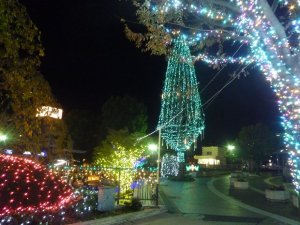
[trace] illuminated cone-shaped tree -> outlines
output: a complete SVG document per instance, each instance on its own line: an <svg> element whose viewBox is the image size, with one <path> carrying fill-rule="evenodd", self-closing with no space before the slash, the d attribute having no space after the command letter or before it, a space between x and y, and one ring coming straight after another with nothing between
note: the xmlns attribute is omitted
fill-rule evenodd
<svg viewBox="0 0 300 225"><path fill-rule="evenodd" d="M177 151L177 158L178 162L184 162L184 152L195 142L197 138L202 132L204 128L204 115L203 115L201 103L193 62L189 48L187 45L183 36L179 36L174 41L174 46L169 59L168 64L162 98L162 103L158 126L161 131L161 137L171 148Z"/></svg>

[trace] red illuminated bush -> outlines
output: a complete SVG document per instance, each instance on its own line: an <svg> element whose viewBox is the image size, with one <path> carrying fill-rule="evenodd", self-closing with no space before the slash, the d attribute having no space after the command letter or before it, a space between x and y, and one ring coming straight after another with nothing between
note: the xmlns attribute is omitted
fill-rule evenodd
<svg viewBox="0 0 300 225"><path fill-rule="evenodd" d="M74 201L72 188L63 181L51 173L42 165L32 160L16 156L2 155L0 153L0 216L12 215L26 213L38 213L55 212L62 208L70 206Z"/></svg>

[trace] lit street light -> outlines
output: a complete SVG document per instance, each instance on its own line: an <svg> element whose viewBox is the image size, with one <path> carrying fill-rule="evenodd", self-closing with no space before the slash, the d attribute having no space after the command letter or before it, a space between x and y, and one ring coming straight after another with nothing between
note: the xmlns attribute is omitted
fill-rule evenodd
<svg viewBox="0 0 300 225"><path fill-rule="evenodd" d="M8 135L0 134L0 141L4 141L3 142L7 140L7 136Z"/></svg>
<svg viewBox="0 0 300 225"><path fill-rule="evenodd" d="M228 169L230 165L231 170L236 166L234 166L236 159L236 155L234 150L237 148L233 145L231 144L228 144L226 147L228 151L227 152L227 157L226 161L227 159Z"/></svg>
<svg viewBox="0 0 300 225"><path fill-rule="evenodd" d="M148 148L151 152L156 152L158 150L158 146L155 144L150 144L149 143Z"/></svg>
<svg viewBox="0 0 300 225"><path fill-rule="evenodd" d="M7 139L7 135L3 134L0 133L0 138L1 150L2 152L2 149L6 143L5 142Z"/></svg>
<svg viewBox="0 0 300 225"><path fill-rule="evenodd" d="M230 144L228 146L227 144L227 148L229 151L233 151L235 148L235 146Z"/></svg>

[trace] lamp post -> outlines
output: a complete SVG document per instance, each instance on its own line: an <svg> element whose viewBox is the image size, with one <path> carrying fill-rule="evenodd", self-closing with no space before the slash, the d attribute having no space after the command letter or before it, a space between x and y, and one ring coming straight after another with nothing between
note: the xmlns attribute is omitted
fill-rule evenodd
<svg viewBox="0 0 300 225"><path fill-rule="evenodd" d="M5 145L5 141L7 140L7 135L3 134L0 133L0 137L1 149L0 149L2 152L3 144Z"/></svg>
<svg viewBox="0 0 300 225"><path fill-rule="evenodd" d="M148 146L149 150L153 152L157 151L157 174L156 172L157 178L156 195L156 206L158 206L158 193L159 189L160 175L160 162L161 158L160 156L161 136L161 129L157 130L159 131L158 143L157 145L155 144L149 144Z"/></svg>
<svg viewBox="0 0 300 225"><path fill-rule="evenodd" d="M161 128L157 131L159 131L158 141L158 145L157 149L158 153L157 166L157 181L156 196L156 206L158 206L158 202L159 198L158 200L159 189L160 173L160 152L161 148L160 150L161 146Z"/></svg>
<svg viewBox="0 0 300 225"><path fill-rule="evenodd" d="M230 163L231 171L234 166L235 168L234 163L234 154L235 146L231 144L229 144L226 146L228 151L229 151L230 154L228 155L231 162L230 161L231 165ZM228 164L227 167L228 169Z"/></svg>

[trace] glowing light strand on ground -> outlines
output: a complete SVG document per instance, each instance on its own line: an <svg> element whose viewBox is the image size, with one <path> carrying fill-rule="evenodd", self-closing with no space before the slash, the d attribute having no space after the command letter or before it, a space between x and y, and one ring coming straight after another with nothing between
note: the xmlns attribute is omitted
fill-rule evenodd
<svg viewBox="0 0 300 225"><path fill-rule="evenodd" d="M174 40L174 46L168 64L162 98L162 105L158 125L158 129L161 129L161 137L172 149L178 151L178 160L182 162L184 161L183 153L195 142L197 138L202 132L204 128L204 114L203 116L200 96L198 90L198 84L196 80L195 71L189 48L186 44L183 36L180 36Z"/></svg>
<svg viewBox="0 0 300 225"><path fill-rule="evenodd" d="M286 146L290 153L290 165L293 167L291 173L294 179L294 183L297 191L300 191L300 122L299 118L300 108L300 70L299 66L300 52L300 0L283 0L279 1L282 12L286 8L286 18L277 24L277 19L269 19L266 13L272 13L270 7L265 5L268 1L248 0L232 0L225 2L235 8L235 10L230 11L229 7L223 7L223 10L219 7L205 5L205 1L194 1L187 5L185 1L173 0L166 0L161 5L150 3L153 1L147 1L148 8L153 14L169 18L169 14L177 13L179 18L182 20L183 14L187 14L201 16L214 21L223 26L222 30L219 25L214 31L208 31L200 28L188 30L189 26L175 26L172 28L169 23L166 28L166 32L173 34L183 33L187 35L188 43L192 45L208 38L221 38L235 42L243 43L249 47L249 56L233 59L229 57L210 56L206 53L201 53L194 59L199 59L211 64L232 62L233 63L243 63L250 64L249 60L255 61L271 85L278 98L278 103L279 109L282 115L282 124L285 132L284 139ZM281 24L287 29L280 30Z"/></svg>

